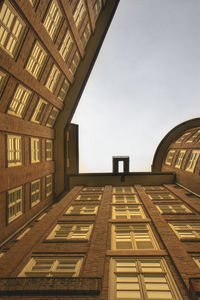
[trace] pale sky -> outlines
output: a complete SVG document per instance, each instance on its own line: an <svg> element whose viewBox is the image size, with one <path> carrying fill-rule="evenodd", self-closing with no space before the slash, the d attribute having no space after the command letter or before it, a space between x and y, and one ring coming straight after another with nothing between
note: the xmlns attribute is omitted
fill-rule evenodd
<svg viewBox="0 0 200 300"><path fill-rule="evenodd" d="M130 171L150 171L154 153L162 138L174 127L180 123L193 118L199 117L200 105L200 0L121 0L103 44L96 62L82 96L72 122L79 125L79 138L80 172L112 172L112 156L125 155L130 157Z"/></svg>

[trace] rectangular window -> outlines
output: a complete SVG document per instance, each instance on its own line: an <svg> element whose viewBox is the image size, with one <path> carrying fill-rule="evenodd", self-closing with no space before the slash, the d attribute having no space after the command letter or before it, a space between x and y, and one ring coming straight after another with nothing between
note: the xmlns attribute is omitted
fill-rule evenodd
<svg viewBox="0 0 200 300"><path fill-rule="evenodd" d="M117 206L113 206L112 209L112 218L115 219L133 219L140 218L138 219L145 218L145 215L141 206L140 205L134 206L123 205L119 205Z"/></svg>
<svg viewBox="0 0 200 300"><path fill-rule="evenodd" d="M135 192L134 188L130 186L125 186L127 187L113 187L113 193L125 193L123 194L135 193Z"/></svg>
<svg viewBox="0 0 200 300"><path fill-rule="evenodd" d="M65 98L69 89L70 85L68 81L66 80L65 79L61 87L59 92L58 97L61 101L64 101Z"/></svg>
<svg viewBox="0 0 200 300"><path fill-rule="evenodd" d="M165 164L171 166L172 165L172 161L175 154L175 150L169 150L167 156L165 160Z"/></svg>
<svg viewBox="0 0 200 300"><path fill-rule="evenodd" d="M12 115L13 115L17 116L21 118L23 117L30 99L31 95L32 94L30 90L26 89L24 86L20 85L17 88L15 93L10 104L7 112Z"/></svg>
<svg viewBox="0 0 200 300"><path fill-rule="evenodd" d="M164 259L165 258L156 258L152 257L144 258L131 258L119 258L111 259L110 268L110 286L109 288L110 300L123 299L154 299L181 300L182 298L176 286L172 276Z"/></svg>
<svg viewBox="0 0 200 300"><path fill-rule="evenodd" d="M84 48L85 48L91 35L91 30L90 25L91 24L87 23L83 33L81 37L81 40Z"/></svg>
<svg viewBox="0 0 200 300"><path fill-rule="evenodd" d="M69 69L73 75L74 75L76 71L80 61L80 56L78 52L79 51L76 51L72 60L70 64Z"/></svg>
<svg viewBox="0 0 200 300"><path fill-rule="evenodd" d="M31 120L33 122L38 123L36 124L41 124L42 121L46 111L47 106L48 106L47 102L40 98L40 100L39 100L32 117Z"/></svg>
<svg viewBox="0 0 200 300"><path fill-rule="evenodd" d="M73 16L75 24L78 30L78 32L81 28L81 26L86 16L87 12L84 0L80 0L74 12Z"/></svg>
<svg viewBox="0 0 200 300"><path fill-rule="evenodd" d="M195 170L196 165L199 158L200 152L200 150L192 150L191 154L190 155L189 159L186 165L185 170L189 172L194 172Z"/></svg>
<svg viewBox="0 0 200 300"><path fill-rule="evenodd" d="M102 195L100 194L90 194L82 193L84 194L80 194L76 199L76 200L85 201L85 200L88 201L94 201L101 200Z"/></svg>
<svg viewBox="0 0 200 300"><path fill-rule="evenodd" d="M200 130L198 130L185 142L187 143L191 143L195 141L198 136L199 138L200 134Z"/></svg>
<svg viewBox="0 0 200 300"><path fill-rule="evenodd" d="M36 78L38 78L39 75L45 62L47 55L47 54L39 43L38 41L37 41L32 51L27 64L26 66L26 70L30 73Z"/></svg>
<svg viewBox="0 0 200 300"><path fill-rule="evenodd" d="M31 183L31 207L35 206L36 204L40 202L40 179L32 182Z"/></svg>
<svg viewBox="0 0 200 300"><path fill-rule="evenodd" d="M57 68L55 64L54 64L49 75L45 86L53 93L54 93L58 83L61 73L58 68Z"/></svg>
<svg viewBox="0 0 200 300"><path fill-rule="evenodd" d="M21 136L9 135L7 137L7 157L8 167L12 167L22 165L22 145Z"/></svg>
<svg viewBox="0 0 200 300"><path fill-rule="evenodd" d="M84 187L82 191L87 192L103 192L104 190L104 188L102 187L85 187L85 189Z"/></svg>
<svg viewBox="0 0 200 300"><path fill-rule="evenodd" d="M59 113L59 110L57 108L53 107L51 111L47 121L46 126L50 127L54 127L53 126Z"/></svg>
<svg viewBox="0 0 200 300"><path fill-rule="evenodd" d="M185 133L178 138L175 143L182 143L191 133L192 132L187 132Z"/></svg>
<svg viewBox="0 0 200 300"><path fill-rule="evenodd" d="M182 162L184 158L186 151L187 150L180 150L180 151L177 158L175 165L175 168L181 168Z"/></svg>
<svg viewBox="0 0 200 300"><path fill-rule="evenodd" d="M53 140L46 139L45 143L46 155L46 160L52 160L53 158Z"/></svg>
<svg viewBox="0 0 200 300"><path fill-rule="evenodd" d="M158 247L154 236L149 225L150 224L141 223L137 223L139 224L120 224L112 225L112 249L122 250L123 249L136 249L141 250L154 249L158 249Z"/></svg>
<svg viewBox="0 0 200 300"><path fill-rule="evenodd" d="M70 30L68 30L61 45L59 52L62 57L63 58L66 63L72 50L74 45L74 42L69 31Z"/></svg>
<svg viewBox="0 0 200 300"><path fill-rule="evenodd" d="M96 215L98 210L98 206L92 205L85 206L81 205L77 205L75 206L71 206L66 212L67 215Z"/></svg>
<svg viewBox="0 0 200 300"><path fill-rule="evenodd" d="M180 204L176 204L164 205L160 204L162 205L156 205L156 206L160 212L160 213L165 214L190 214L192 213L190 209L189 209L184 205Z"/></svg>
<svg viewBox="0 0 200 300"><path fill-rule="evenodd" d="M50 196L48 195L52 194L52 182L53 180L52 175L48 175L47 177L46 175L46 183L45 181L46 185L46 196Z"/></svg>
<svg viewBox="0 0 200 300"><path fill-rule="evenodd" d="M36 138L31 138L31 163L35 163L40 162L40 139Z"/></svg>
<svg viewBox="0 0 200 300"><path fill-rule="evenodd" d="M56 0L52 0L51 4L49 8L46 16L43 23L45 28L47 31L52 40L53 40L57 32L62 19L62 15L60 9Z"/></svg>
<svg viewBox="0 0 200 300"><path fill-rule="evenodd" d="M139 203L139 199L138 199L137 195L133 194L134 195L113 195L112 198L112 202L118 204L132 204Z"/></svg>
<svg viewBox="0 0 200 300"><path fill-rule="evenodd" d="M22 216L22 196L23 198L22 190L22 186L19 187L8 191L7 196L7 203L8 215L7 213L8 219L8 223L12 222L14 220L20 216L21 214Z"/></svg>
<svg viewBox="0 0 200 300"><path fill-rule="evenodd" d="M22 36L25 28L25 24L17 13L11 5L9 1L5 0L2 6L0 14L0 46L9 54L13 57L15 56L16 52L21 40L22 40Z"/></svg>
<svg viewBox="0 0 200 300"><path fill-rule="evenodd" d="M51 256L47 257L33 257L18 276L21 277L75 277L79 275L80 270L83 258L81 257L73 257L75 256L67 257L54 257Z"/></svg>
<svg viewBox="0 0 200 300"><path fill-rule="evenodd" d="M199 240L200 238L200 223L183 223L176 222L178 223L169 223L169 224L180 240Z"/></svg>
<svg viewBox="0 0 200 300"><path fill-rule="evenodd" d="M65 223L61 224L57 224L53 230L49 235L47 238L49 240L54 239L58 240L61 239L73 241L74 240L89 240L89 239L93 226L92 224L73 224Z"/></svg>
<svg viewBox="0 0 200 300"><path fill-rule="evenodd" d="M96 21L98 17L102 7L102 0L96 0L95 3L95 5L93 7L93 13L95 21Z"/></svg>
<svg viewBox="0 0 200 300"><path fill-rule="evenodd" d="M156 193L154 194L148 194L149 198L152 200L169 199L177 199L170 193L164 193L160 194Z"/></svg>
<svg viewBox="0 0 200 300"><path fill-rule="evenodd" d="M144 186L142 187L146 190L144 191L166 191L166 188L162 186Z"/></svg>

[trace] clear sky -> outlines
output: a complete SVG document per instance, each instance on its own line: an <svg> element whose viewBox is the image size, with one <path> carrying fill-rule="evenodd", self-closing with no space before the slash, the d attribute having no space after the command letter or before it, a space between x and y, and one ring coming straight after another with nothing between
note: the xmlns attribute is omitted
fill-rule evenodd
<svg viewBox="0 0 200 300"><path fill-rule="evenodd" d="M199 117L200 107L200 0L121 0L103 44L96 62L82 96L72 122L79 125L79 138L80 172L112 172L112 156L125 155L130 156L130 171L150 171L154 153L160 141L173 127L186 120Z"/></svg>

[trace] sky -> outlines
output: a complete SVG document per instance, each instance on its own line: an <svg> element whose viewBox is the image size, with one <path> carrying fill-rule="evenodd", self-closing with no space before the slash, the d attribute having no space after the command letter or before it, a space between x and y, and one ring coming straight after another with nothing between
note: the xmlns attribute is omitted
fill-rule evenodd
<svg viewBox="0 0 200 300"><path fill-rule="evenodd" d="M130 156L130 172L150 171L154 154L159 143L170 130L178 124L190 119L199 117L200 103L200 0L121 0L83 93L74 116L72 122L79 125L79 173L98 172L112 172L112 156Z"/></svg>

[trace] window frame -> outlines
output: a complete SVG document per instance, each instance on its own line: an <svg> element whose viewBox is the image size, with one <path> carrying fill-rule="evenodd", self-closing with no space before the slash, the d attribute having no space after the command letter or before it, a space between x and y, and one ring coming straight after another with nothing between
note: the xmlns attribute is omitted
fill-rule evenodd
<svg viewBox="0 0 200 300"><path fill-rule="evenodd" d="M41 74L42 71L47 58L47 53L38 41L36 40L33 47L31 52L30 52L28 60L25 67L26 71L30 73L31 75L37 79L38 79Z"/></svg>
<svg viewBox="0 0 200 300"><path fill-rule="evenodd" d="M49 176L48 174L45 178L45 187L46 197L52 194L53 192L53 176L51 173ZM48 180L50 177L50 182L48 182Z"/></svg>
<svg viewBox="0 0 200 300"><path fill-rule="evenodd" d="M146 217L146 216L143 209L141 205L112 205L112 219L119 220L123 219L128 220L133 220L134 218L139 219L145 219ZM139 213L137 214L131 214L130 210L132 209L138 209ZM126 213L121 214L116 210L124 209L124 212Z"/></svg>
<svg viewBox="0 0 200 300"><path fill-rule="evenodd" d="M61 72L57 66L55 65L57 64L53 64L51 69L48 75L45 86L50 92L54 93L57 87L58 82L61 76Z"/></svg>
<svg viewBox="0 0 200 300"><path fill-rule="evenodd" d="M169 149L169 150L165 159L165 165L172 166L172 164L175 154L176 150Z"/></svg>
<svg viewBox="0 0 200 300"><path fill-rule="evenodd" d="M174 203L170 204L156 204L157 209L158 209L161 214L182 214L180 215L185 214L193 214L193 213L186 205L179 203ZM185 211L181 212L177 212L175 206L179 206ZM168 212L164 211L163 213L162 207L167 207L167 206L169 207L169 211Z"/></svg>
<svg viewBox="0 0 200 300"><path fill-rule="evenodd" d="M52 229L50 233L47 237L46 240L49 241L54 241L61 240L67 242L72 242L76 241L81 242L88 242L90 238L93 227L93 224L91 223L83 223L79 222L81 223L59 223ZM64 235L60 237L56 237L57 231L59 235L59 231L60 232ZM87 227L87 229L85 231L80 229L78 230L79 226L81 228ZM78 232L78 237L76 237L76 232ZM67 230L70 229L71 226L71 230ZM66 229L64 228L65 226L66 228ZM75 237L72 236L74 235ZM82 238L81 236L82 234Z"/></svg>
<svg viewBox="0 0 200 300"><path fill-rule="evenodd" d="M80 215L78 216L83 215L97 215L98 210L99 206L97 205L72 205L66 210L65 215ZM93 212L92 213L88 213L87 211L87 208L89 208L93 209ZM74 208L79 208L79 213L77 212L75 213L73 212Z"/></svg>
<svg viewBox="0 0 200 300"><path fill-rule="evenodd" d="M19 217L23 214L23 186L20 186L13 189L7 191L7 216L8 224L10 223ZM14 192L14 200L11 202L15 202L13 204L8 202L10 202L10 197L9 195L13 194ZM10 211L9 213L10 207L14 207L14 213L11 217L10 215ZM16 199L18 190L19 192L20 190L21 197L18 198L20 199ZM20 209L20 210L17 209L19 205Z"/></svg>
<svg viewBox="0 0 200 300"><path fill-rule="evenodd" d="M51 139L45 139L45 157L46 161L50 161L53 160L53 140ZM50 146L48 149L47 144L51 145Z"/></svg>
<svg viewBox="0 0 200 300"><path fill-rule="evenodd" d="M28 105L29 105L32 94L32 92L21 84L18 84L18 85L13 96L8 108L7 112L8 114L16 116L20 118L23 118L27 109Z"/></svg>
<svg viewBox="0 0 200 300"><path fill-rule="evenodd" d="M94 194L90 193L92 194L86 193L82 193L78 195L75 200L80 201L100 201L102 197L102 194L96 194L96 193ZM81 198L85 198L85 199L81 199ZM89 199L86 199L87 197ZM93 198L95 197L96 199Z"/></svg>
<svg viewBox="0 0 200 300"><path fill-rule="evenodd" d="M176 168L180 169L181 167L185 156L186 150L180 150L176 159L175 165L175 169Z"/></svg>
<svg viewBox="0 0 200 300"><path fill-rule="evenodd" d="M139 198L138 198L137 194L113 194L112 197L112 203L115 204L121 204L119 205L125 204L129 205L130 204L139 204L140 202ZM122 198L122 200L118 199L116 198ZM133 200L130 198L134 198Z"/></svg>
<svg viewBox="0 0 200 300"><path fill-rule="evenodd" d="M35 180L31 182L30 183L30 198L31 208L35 206L40 202L41 202L41 181L42 180L38 179L36 180ZM39 187L35 190L33 192L33 185L35 185L36 184L40 184L38 185ZM37 195L38 195L36 199L34 199L36 194Z"/></svg>
<svg viewBox="0 0 200 300"><path fill-rule="evenodd" d="M64 37L60 46L59 52L64 61L67 62L74 46L75 44L75 43L69 30L70 29L68 29Z"/></svg>
<svg viewBox="0 0 200 300"><path fill-rule="evenodd" d="M198 234L192 227L192 225L196 225L200 227L200 222L170 222L169 224L171 228L179 239L179 240L184 241L199 241L200 239L200 233ZM183 232L184 229L184 232L189 232L188 237L184 236L183 236L176 230L181 230ZM175 226L184 226L188 229L187 230L182 228L183 229L176 229ZM189 236L190 233L194 235L195 236Z"/></svg>
<svg viewBox="0 0 200 300"><path fill-rule="evenodd" d="M10 167L21 166L22 164L22 137L17 135L12 135L8 134L7 137L7 166ZM13 162L10 162L9 156L14 156L13 158ZM10 148L11 144L13 144L13 150L11 149ZM9 140L13 140L14 141L10 143Z"/></svg>
<svg viewBox="0 0 200 300"><path fill-rule="evenodd" d="M31 164L35 163L39 163L41 160L41 145L40 138L37 138L31 137L30 143L31 157Z"/></svg>
<svg viewBox="0 0 200 300"><path fill-rule="evenodd" d="M43 120L48 104L46 101L41 98L39 98L38 102L35 108L31 118L31 121L38 124L41 124Z"/></svg>
<svg viewBox="0 0 200 300"><path fill-rule="evenodd" d="M46 124L46 126L51 128L53 127L55 123L57 118L60 111L55 107L53 107L48 117Z"/></svg>
<svg viewBox="0 0 200 300"><path fill-rule="evenodd" d="M189 155L188 160L185 167L185 171L189 172L194 173L200 156L200 150L192 150L190 154Z"/></svg>
<svg viewBox="0 0 200 300"><path fill-rule="evenodd" d="M81 26L83 23L85 19L87 14L87 10L86 5L84 0L79 0L73 13L73 19L76 27L79 32L81 28Z"/></svg>
<svg viewBox="0 0 200 300"><path fill-rule="evenodd" d="M50 5L49 6L44 19L43 24L48 34L53 41L54 41L56 35L61 24L63 17L61 10L56 0L52 0Z"/></svg>

